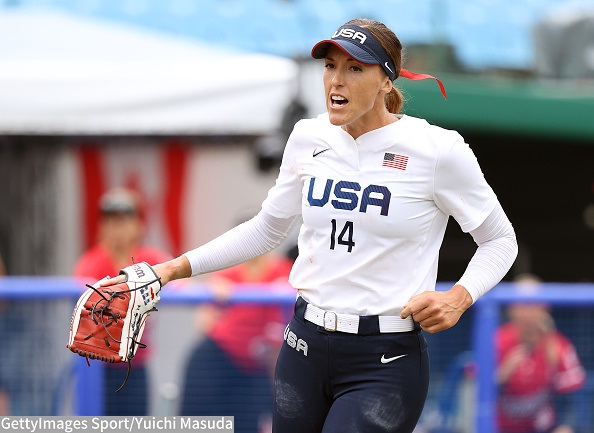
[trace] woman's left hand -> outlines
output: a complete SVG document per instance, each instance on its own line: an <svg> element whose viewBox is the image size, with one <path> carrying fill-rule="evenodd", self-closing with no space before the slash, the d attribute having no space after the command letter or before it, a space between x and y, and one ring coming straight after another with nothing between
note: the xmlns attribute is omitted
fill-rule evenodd
<svg viewBox="0 0 594 433"><path fill-rule="evenodd" d="M436 333L450 328L456 324L462 315L472 304L472 299L468 291L462 285L456 285L446 292L428 291L413 296L404 307L400 315L403 319L412 316L414 320L420 324L423 330L429 333Z"/></svg>

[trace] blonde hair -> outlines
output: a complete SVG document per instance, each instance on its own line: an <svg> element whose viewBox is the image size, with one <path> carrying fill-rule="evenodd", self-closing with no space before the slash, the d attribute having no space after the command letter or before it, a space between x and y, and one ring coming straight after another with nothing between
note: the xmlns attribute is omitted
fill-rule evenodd
<svg viewBox="0 0 594 433"><path fill-rule="evenodd" d="M403 46L394 32L381 22L366 18L357 18L345 23L349 25L354 25L365 28L368 31L378 40L393 61L396 68L396 79L399 75L402 67L402 58ZM400 90L393 85L391 91L386 95L385 100L386 107L388 111L395 114L399 113L403 106L404 102L404 98Z"/></svg>

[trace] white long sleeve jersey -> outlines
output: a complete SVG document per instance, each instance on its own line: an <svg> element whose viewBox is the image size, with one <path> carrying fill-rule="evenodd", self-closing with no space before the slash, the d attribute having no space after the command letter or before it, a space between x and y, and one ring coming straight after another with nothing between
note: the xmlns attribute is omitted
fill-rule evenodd
<svg viewBox="0 0 594 433"><path fill-rule="evenodd" d="M453 216L464 232L471 232L480 246L461 280L475 300L499 281L509 269L517 253L515 234L493 191L486 181L473 152L458 133L430 125L424 120L405 115L400 116L398 121L367 133L355 139L341 128L331 124L326 115L297 122L287 143L278 178L263 204L261 214L255 221L228 233L221 238L186 254L195 274L231 265L274 247L286 234L292 221L303 219L298 239L299 254L288 280L307 301L323 309L361 315L398 314L411 296L435 288L439 253L449 216ZM229 253L228 245L240 245L249 242L243 250ZM472 232L487 220L489 226L477 233ZM267 233L259 242L257 233Z"/></svg>

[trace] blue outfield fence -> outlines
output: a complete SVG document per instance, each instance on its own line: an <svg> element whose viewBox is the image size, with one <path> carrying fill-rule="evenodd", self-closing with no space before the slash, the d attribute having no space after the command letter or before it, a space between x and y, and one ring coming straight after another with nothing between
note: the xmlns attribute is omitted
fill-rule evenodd
<svg viewBox="0 0 594 433"><path fill-rule="evenodd" d="M454 328L444 332L427 336L431 355L431 388L426 408L420 423L426 432L495 433L497 388L494 380L495 364L494 334L498 326L503 320L505 306L518 302L543 302L551 305L558 328L574 342L579 356L589 373L589 382L575 403L579 413L580 425L576 432L594 431L594 420L590 413L594 405L594 388L591 375L594 370L594 338L590 332L594 327L594 284L543 283L528 293L512 283L501 283L471 307ZM46 396L47 401L39 401L37 407L30 408L31 398L26 396L22 400L26 403L14 407L15 415L101 415L104 401L101 390L103 363L94 361L90 369L85 359L71 353L65 349L71 312L87 281L63 277L0 277L0 326L15 326L16 321L9 317L11 306L21 305L26 324L32 319L40 323L31 330L24 341L0 333L0 344L3 348L3 359L0 371L16 366L17 372L11 377L20 381L24 378L33 383L24 391ZM169 308L187 308L191 311L197 305L214 301L206 284L194 284L189 280L183 284L170 283L163 291L157 317ZM283 286L277 291L259 284L245 285L230 299L230 303L275 304L285 306L289 312L296 297ZM473 408L470 412L459 396L462 382L470 382ZM52 382L44 388L35 382L35 373ZM41 359L33 360L18 348L37 354ZM452 286L448 283L439 283L436 290L446 290ZM5 362L6 352L14 358L12 364ZM70 399L71 409L64 409L64 400ZM57 323L53 331L46 329L52 321ZM0 389L4 386L0 375Z"/></svg>

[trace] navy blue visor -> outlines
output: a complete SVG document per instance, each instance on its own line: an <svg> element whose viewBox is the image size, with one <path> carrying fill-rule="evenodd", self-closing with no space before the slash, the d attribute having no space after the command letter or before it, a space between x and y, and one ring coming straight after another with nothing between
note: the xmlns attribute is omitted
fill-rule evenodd
<svg viewBox="0 0 594 433"><path fill-rule="evenodd" d="M333 44L357 61L366 64L379 64L393 82L397 78L396 69L392 60L378 40L368 31L361 27L353 25L344 25L335 32L331 39L318 42L313 48L311 54L314 59L321 59L326 57L329 46Z"/></svg>
<svg viewBox="0 0 594 433"><path fill-rule="evenodd" d="M439 79L427 74L417 74L402 68L398 75L393 61L379 41L368 31L365 28L354 25L343 25L334 33L331 39L323 40L317 43L313 48L311 52L312 57L316 59L322 59L326 57L328 49L331 44L337 47L355 60L364 64L375 64L380 65L387 75L393 81L400 76L413 80L432 79L436 80L440 88L443 97L447 99L445 88L443 84Z"/></svg>

